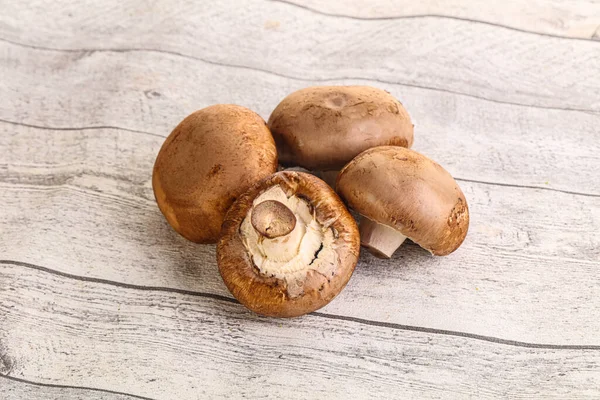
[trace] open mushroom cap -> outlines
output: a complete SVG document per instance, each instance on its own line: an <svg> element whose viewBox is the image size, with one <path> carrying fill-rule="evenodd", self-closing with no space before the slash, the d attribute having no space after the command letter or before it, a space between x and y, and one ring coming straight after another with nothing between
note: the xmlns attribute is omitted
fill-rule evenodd
<svg viewBox="0 0 600 400"><path fill-rule="evenodd" d="M457 249L466 237L469 224L469 211L465 196L452 176L438 164L423 155L405 148L389 146L383 146L370 149L362 153L343 168L338 177L336 189L348 206L363 216L361 223L361 239L364 245L372 248L379 254L389 258L395 249L392 241L387 251L372 245L374 241L383 238L392 238L397 231L401 243L404 236L436 255L446 255Z"/></svg>
<svg viewBox="0 0 600 400"><path fill-rule="evenodd" d="M388 145L411 147L413 142L413 125L409 115L400 102L386 91L377 88L365 86L317 86L299 90L285 97L271 114L268 123L276 142L281 164L285 166L298 166L315 171L338 171L347 163L364 150L375 146Z"/></svg>
<svg viewBox="0 0 600 400"><path fill-rule="evenodd" d="M178 233L192 241L200 243L216 243L225 214L235 199L252 185L275 172L278 164L275 143L265 122L259 115L241 106L220 104L211 106L195 112L184 119L173 131L162 145L154 166L152 181L155 196L159 207L169 223Z"/></svg>
<svg viewBox="0 0 600 400"><path fill-rule="evenodd" d="M358 230L355 222L336 193L324 182L309 174L292 171L284 171L275 174L257 184L237 199L226 215L217 247L217 258L220 272L226 285L233 295L246 307L261 315L280 317L292 317L309 313L326 305L341 291L351 277L358 259L360 247ZM265 227L274 227L270 231Z"/></svg>

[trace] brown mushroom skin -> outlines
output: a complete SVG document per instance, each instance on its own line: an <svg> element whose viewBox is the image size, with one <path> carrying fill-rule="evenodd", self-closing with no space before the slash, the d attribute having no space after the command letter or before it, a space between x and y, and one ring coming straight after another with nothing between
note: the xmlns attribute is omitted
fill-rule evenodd
<svg viewBox="0 0 600 400"><path fill-rule="evenodd" d="M196 111L184 119L172 132L161 147L154 166L152 181L155 197L159 207L169 223L176 231L189 240L199 243L216 243L225 214L236 198L252 185L276 171L278 163L275 143L265 122L259 115L248 109L237 105L218 104Z"/></svg>
<svg viewBox="0 0 600 400"><path fill-rule="evenodd" d="M254 186L240 197L229 210L222 226L221 236L217 245L217 257L220 273L228 289L244 306L261 315L276 317L296 317L316 310L326 305L342 290L349 280L358 260L360 248L358 228L354 220L334 191L324 182L310 174L292 171L283 171L273 175ZM325 276L313 270L309 271L304 281L302 295L292 298L288 294L285 280L263 275L254 264L244 244L239 228L257 196L278 184L288 196L295 195L307 201L313 208L318 222L325 226L330 226L337 234L335 249L339 262L332 276Z"/></svg>
<svg viewBox="0 0 600 400"><path fill-rule="evenodd" d="M469 211L465 196L452 176L441 166L420 153L399 147L383 146L370 149L362 153L353 160L340 172L336 184L336 190L349 207L373 221L393 221L389 225L435 255L441 256L450 254L460 246L466 237L469 225Z"/></svg>
<svg viewBox="0 0 600 400"><path fill-rule="evenodd" d="M413 125L409 115L400 102L386 91L369 86L321 86L302 89L291 94L282 100L272 113L267 123L274 136L282 165L287 166L299 166L309 170L330 171L337 171L361 152L372 147L386 145L400 146L410 148L413 143Z"/></svg>

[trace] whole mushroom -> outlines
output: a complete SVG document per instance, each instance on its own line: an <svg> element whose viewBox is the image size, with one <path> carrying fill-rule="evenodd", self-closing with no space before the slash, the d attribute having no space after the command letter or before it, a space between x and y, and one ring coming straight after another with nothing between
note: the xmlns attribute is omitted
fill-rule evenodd
<svg viewBox="0 0 600 400"><path fill-rule="evenodd" d="M218 104L195 112L184 119L171 133L162 146L155 162L152 180L153 189L158 206L171 226L185 238L198 243L216 243L225 214L236 198L252 185L275 172L278 164L275 143L265 122L259 115L248 109L237 105Z"/></svg>
<svg viewBox="0 0 600 400"><path fill-rule="evenodd" d="M466 237L469 225L469 211L465 196L452 176L438 164L423 155L405 148L390 146L383 146L370 149L362 153L343 168L337 179L336 190L349 207L361 215L360 227L361 244L369 249L374 255L388 259L407 237L435 255L447 255L456 250L462 243Z"/></svg>
<svg viewBox="0 0 600 400"><path fill-rule="evenodd" d="M311 312L329 303L342 289L350 279L358 259L360 247L358 229L355 222L340 199L328 185L313 175L292 171L284 171L275 174L257 184L236 200L226 216L217 248L217 257L220 273L228 289L243 305L261 315L280 317L293 317Z"/></svg>
<svg viewBox="0 0 600 400"><path fill-rule="evenodd" d="M410 148L413 142L413 125L409 115L400 102L386 91L377 88L365 86L319 86L301 89L285 97L273 111L268 121L269 126L275 139L281 164L287 167L301 167L319 173L329 183L334 183L339 170L361 152L372 147L386 145L400 146Z"/></svg>

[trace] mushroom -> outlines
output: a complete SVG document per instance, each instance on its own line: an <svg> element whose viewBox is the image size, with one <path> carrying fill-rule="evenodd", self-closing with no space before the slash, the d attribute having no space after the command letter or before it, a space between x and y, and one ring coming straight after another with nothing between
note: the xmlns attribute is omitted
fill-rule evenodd
<svg viewBox="0 0 600 400"><path fill-rule="evenodd" d="M169 223L176 231L189 240L199 243L216 243L225 214L235 199L252 185L275 172L278 164L275 143L264 120L254 112L241 106L220 104L211 106L195 112L184 119L171 133L162 146L155 162L152 180L155 197L159 207Z"/></svg>
<svg viewBox="0 0 600 400"><path fill-rule="evenodd" d="M365 86L323 86L301 89L291 94L282 100L272 113L268 122L276 143L281 164L287 167L299 166L314 171L321 176L329 183L334 183L339 170L361 152L372 147L384 145L400 146L410 148L413 142L413 125L409 115L400 102L387 92L377 88Z"/></svg>
<svg viewBox="0 0 600 400"><path fill-rule="evenodd" d="M467 234L469 223L469 212L465 196L451 175L437 163L414 151L400 147L382 146L370 149L362 153L343 168L337 179L336 189L347 205L361 215L360 228L361 244L369 249L374 255L384 258L389 258L407 237L435 255L446 255L451 253L461 245Z"/></svg>
<svg viewBox="0 0 600 400"><path fill-rule="evenodd" d="M258 314L277 317L295 317L311 312L329 303L343 288L351 277L358 259L360 247L358 229L354 220L337 195L325 182L310 174L292 171L281 171L258 183L237 199L226 215L217 247L217 257L220 273L228 289L244 305Z"/></svg>

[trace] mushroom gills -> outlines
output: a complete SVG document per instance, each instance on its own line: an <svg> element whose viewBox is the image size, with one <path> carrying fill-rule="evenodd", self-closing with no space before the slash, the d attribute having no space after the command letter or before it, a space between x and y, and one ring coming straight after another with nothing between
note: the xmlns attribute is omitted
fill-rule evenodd
<svg viewBox="0 0 600 400"><path fill-rule="evenodd" d="M333 246L335 239L333 230L320 224L315 217L306 201L294 195L288 198L278 184L264 192L255 199L252 207L244 219L240 228L244 244L255 266L262 275L285 280L288 286L288 294L292 297L300 295L302 290L302 283L311 269L327 277L331 277L335 272L337 265L337 254ZM252 224L252 214L256 207L266 201L276 201L284 205L294 214L296 221L294 229L287 234L271 239L261 235Z"/></svg>
<svg viewBox="0 0 600 400"><path fill-rule="evenodd" d="M381 258L390 258L396 250L400 247L407 237L397 230L389 226L378 223L366 217L361 216L359 229L361 240L361 245L367 248L372 255Z"/></svg>

